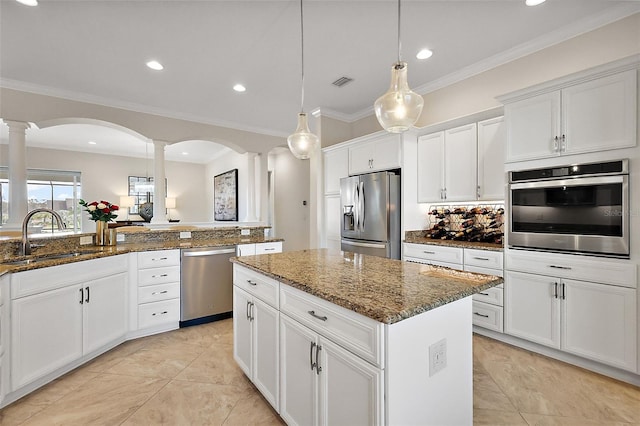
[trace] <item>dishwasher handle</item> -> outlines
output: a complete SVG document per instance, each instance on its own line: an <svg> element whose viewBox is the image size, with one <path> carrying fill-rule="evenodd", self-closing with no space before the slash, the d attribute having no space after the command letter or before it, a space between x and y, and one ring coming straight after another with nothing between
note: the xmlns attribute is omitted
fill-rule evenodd
<svg viewBox="0 0 640 426"><path fill-rule="evenodd" d="M183 251L182 255L185 257L192 257L207 256L223 254L234 254L237 250L234 248L227 248L223 249L214 250L198 251Z"/></svg>

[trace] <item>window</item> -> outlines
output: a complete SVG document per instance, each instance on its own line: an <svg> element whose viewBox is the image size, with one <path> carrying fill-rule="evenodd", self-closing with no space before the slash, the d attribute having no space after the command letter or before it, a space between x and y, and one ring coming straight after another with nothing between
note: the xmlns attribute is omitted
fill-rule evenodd
<svg viewBox="0 0 640 426"><path fill-rule="evenodd" d="M67 171L27 169L27 196L28 202L27 207L28 211L38 208L46 207L57 211L62 217L69 231L77 231L81 229L81 209L78 202L81 196L81 172ZM2 201L0 207L1 223L5 224L8 220L9 206L8 198L10 185L7 167L0 167L0 194ZM38 228L43 232L57 232L57 225L50 214L36 214L30 222L31 227Z"/></svg>

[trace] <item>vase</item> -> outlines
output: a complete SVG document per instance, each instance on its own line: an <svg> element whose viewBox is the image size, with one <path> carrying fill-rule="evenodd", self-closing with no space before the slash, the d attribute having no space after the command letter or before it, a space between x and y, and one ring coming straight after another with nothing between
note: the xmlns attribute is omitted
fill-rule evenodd
<svg viewBox="0 0 640 426"><path fill-rule="evenodd" d="M110 229L107 222L99 220L95 222L96 226L95 245L98 246L111 246L116 245L116 229Z"/></svg>

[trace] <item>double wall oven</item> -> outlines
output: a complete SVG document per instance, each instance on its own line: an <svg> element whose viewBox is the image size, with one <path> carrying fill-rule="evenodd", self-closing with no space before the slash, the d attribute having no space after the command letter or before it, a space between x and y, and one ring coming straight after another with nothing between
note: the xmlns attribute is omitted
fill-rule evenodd
<svg viewBox="0 0 640 426"><path fill-rule="evenodd" d="M509 208L508 243L510 247L582 253L604 256L629 257L629 204L628 159L600 163L580 164L530 170L515 171L509 172Z"/></svg>

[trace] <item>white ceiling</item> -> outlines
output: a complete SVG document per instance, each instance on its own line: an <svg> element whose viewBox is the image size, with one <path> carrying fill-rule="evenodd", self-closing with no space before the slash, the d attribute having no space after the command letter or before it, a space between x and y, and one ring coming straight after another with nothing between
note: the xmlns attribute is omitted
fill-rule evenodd
<svg viewBox="0 0 640 426"><path fill-rule="evenodd" d="M220 1L210 0L126 1L104 0L41 0L38 7L28 7L11 0L0 0L0 85L8 87L285 137L294 130L300 105L300 39L299 2L295 0ZM526 7L523 0L404 0L402 4L402 58L408 62L410 87L423 94L438 87L640 11L639 0L549 0L538 7ZM305 111L320 108L324 114L350 121L372 114L373 101L388 88L391 64L397 59L397 4L395 0L305 0ZM61 149L100 150L126 155L145 156L145 143L118 130L87 125L69 125L28 131L28 144L36 146L56 146ZM209 150L220 145L197 141L167 147L167 160L205 162L219 154ZM149 71L144 62L155 58L166 66L163 72ZM425 46L435 51L432 59L418 61L414 55ZM330 83L343 76L355 79L340 89ZM245 93L234 92L231 87L238 82L248 87ZM3 127L0 138L6 142L6 131ZM88 139L99 143L89 148ZM183 157L182 151L194 153Z"/></svg>

